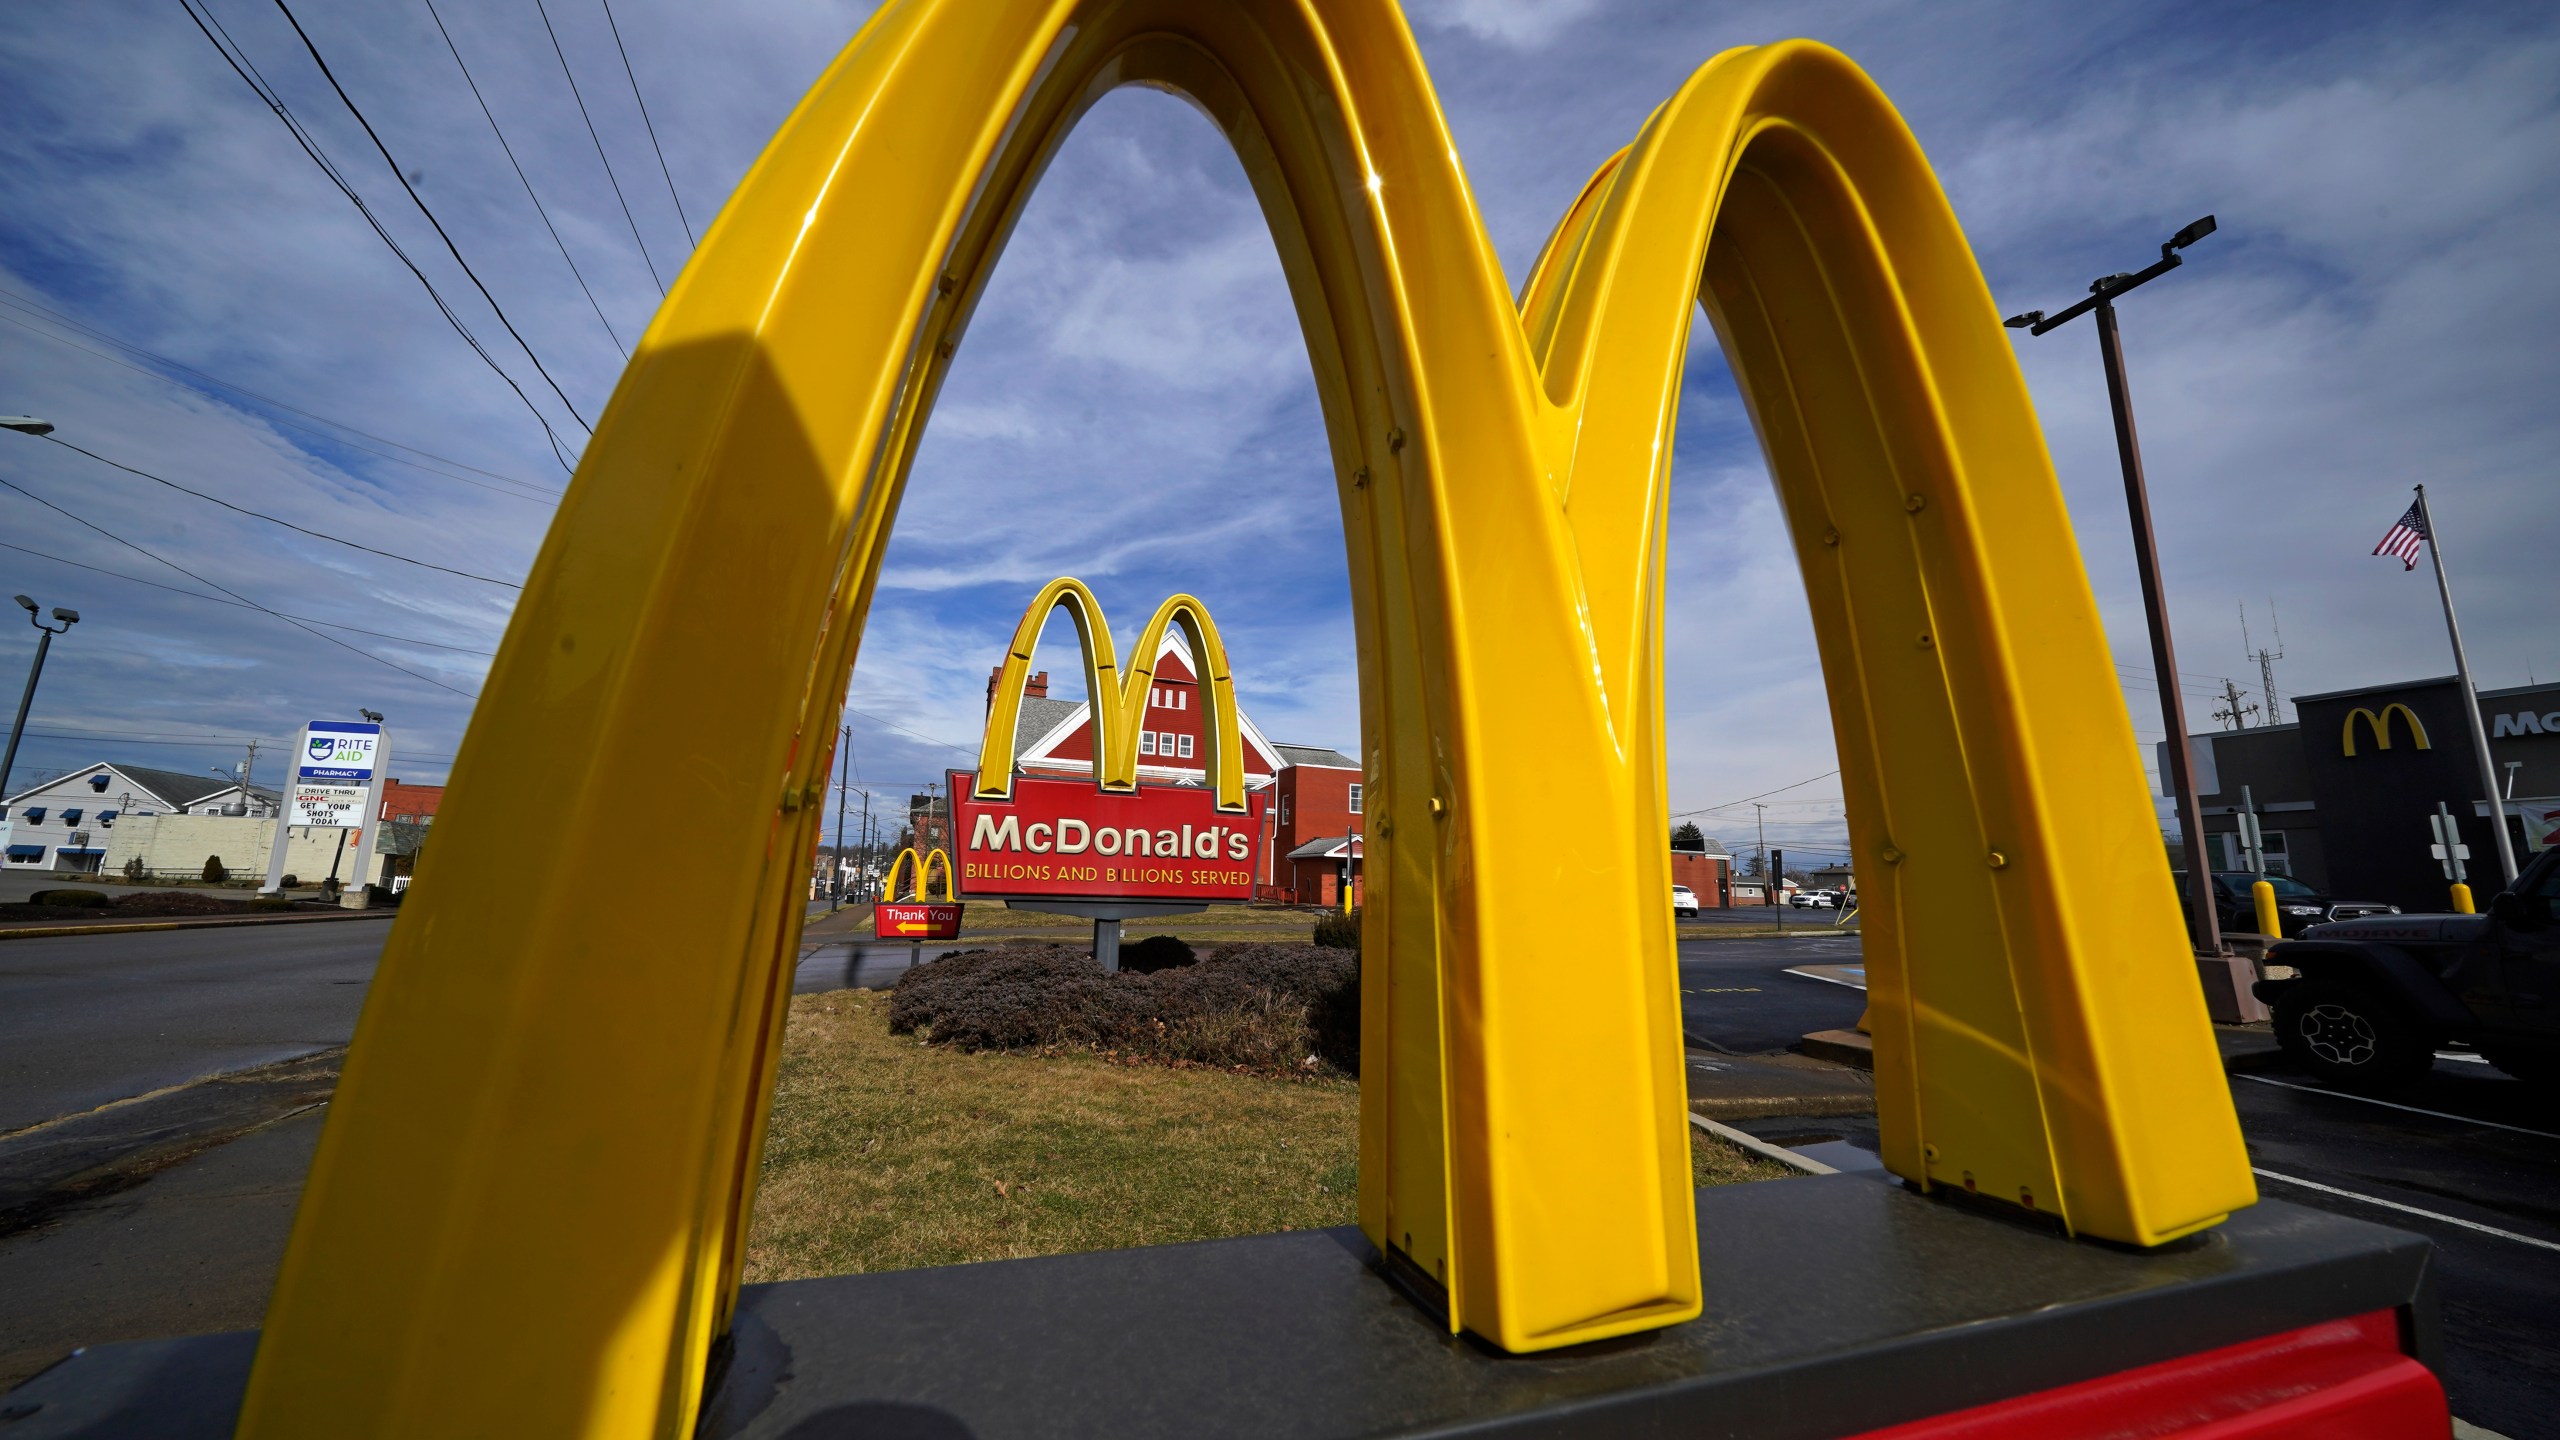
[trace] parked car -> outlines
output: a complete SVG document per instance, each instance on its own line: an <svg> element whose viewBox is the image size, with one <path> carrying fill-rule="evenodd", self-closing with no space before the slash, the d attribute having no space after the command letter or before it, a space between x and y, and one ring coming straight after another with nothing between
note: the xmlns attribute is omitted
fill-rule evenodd
<svg viewBox="0 0 2560 1440"><path fill-rule="evenodd" d="M2289 1057L2316 1076L2345 1088L2383 1092L2404 1087L2428 1072L2438 1047L2463 1042L2510 1075L2545 1084L2560 1084L2560 849L2543 852L2483 914L2389 914L2314 924L2268 950L2268 977L2255 983L2255 993L2273 1008L2276 1037Z"/></svg>
<svg viewBox="0 0 2560 1440"><path fill-rule="evenodd" d="M1833 892L1827 890L1799 891L1789 894L1788 903L1795 908L1836 908L1837 898Z"/></svg>
<svg viewBox="0 0 2560 1440"><path fill-rule="evenodd" d="M2379 901L2338 901L2291 877L2271 873L2264 877L2274 889L2279 924L2285 936L2297 935L2308 925L2400 913L2399 908ZM2250 871L2217 872L2211 877L2219 924L2225 932L2258 933L2259 927L2252 886L2259 877ZM2182 884L2180 891L2183 909L2186 894Z"/></svg>
<svg viewBox="0 0 2560 1440"><path fill-rule="evenodd" d="M1699 904L1693 891L1688 886L1675 884L1672 888L1672 905L1676 919L1695 919L1699 913Z"/></svg>

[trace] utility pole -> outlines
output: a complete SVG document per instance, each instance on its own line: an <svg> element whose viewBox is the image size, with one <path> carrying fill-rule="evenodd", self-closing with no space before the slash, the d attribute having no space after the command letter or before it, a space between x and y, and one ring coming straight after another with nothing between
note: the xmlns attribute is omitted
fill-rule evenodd
<svg viewBox="0 0 2560 1440"><path fill-rule="evenodd" d="M1772 903L1774 892L1772 878L1769 874L1769 853L1766 845L1765 828L1765 804L1754 802L1758 837L1757 854L1760 863L1764 885L1764 905Z"/></svg>
<svg viewBox="0 0 2560 1440"><path fill-rule="evenodd" d="M2185 852L2191 938L2198 954L2221 957L2225 952L2203 847L2200 808L2192 772L2187 725L2146 486L2113 300L2183 264L2179 252L2216 230L2215 218L2209 215L2187 225L2161 246L2160 259L2141 271L2104 276L2090 283L2090 296L2049 317L2041 311L2026 311L2003 322L2039 336L2093 309L2113 418L2166 733L2167 763Z"/></svg>
<svg viewBox="0 0 2560 1440"><path fill-rule="evenodd" d="M845 814L847 804L851 761L850 724L841 727L840 746L843 756L839 766L838 800L833 863L834 871L830 888L830 913L841 907L845 885Z"/></svg>
<svg viewBox="0 0 2560 1440"><path fill-rule="evenodd" d="M2248 727L2248 716L2258 713L2257 705L2242 705L2241 701L2246 692L2240 690L2234 681L2226 677L2224 681L2225 703L2223 708L2215 711L2213 718L2225 722L2225 728L2244 729Z"/></svg>
<svg viewBox="0 0 2560 1440"><path fill-rule="evenodd" d="M78 612L58 607L52 611L52 618L60 623L59 631L45 624L36 601L22 594L13 598L30 615L30 623L42 633L4 753L0 753L0 796L9 793L8 782L20 744L24 727L49 649L50 641L55 635L67 632L80 618Z"/></svg>

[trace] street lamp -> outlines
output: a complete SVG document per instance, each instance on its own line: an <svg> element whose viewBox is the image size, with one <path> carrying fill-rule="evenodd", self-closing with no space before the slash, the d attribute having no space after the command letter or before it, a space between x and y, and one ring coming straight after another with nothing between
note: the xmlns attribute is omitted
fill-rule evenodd
<svg viewBox="0 0 2560 1440"><path fill-rule="evenodd" d="M10 733L5 754L0 754L0 797L8 793L8 777L12 773L24 726L52 638L65 632L81 618L76 611L56 606L51 612L52 619L61 623L58 630L45 623L36 601L24 594L14 596L16 603L28 613L33 626L43 632ZM18 421L41 425L41 421L27 421L27 417L7 417L5 422L11 428L19 428Z"/></svg>
<svg viewBox="0 0 2560 1440"><path fill-rule="evenodd" d="M2198 953L2219 956L2223 951L2187 743L2188 733L2156 549L2156 544L2114 308L2114 299L2183 264L2180 252L2215 231L2216 219L2209 214L2183 227L2160 247L2160 259L2138 272L2110 274L2090 283L2090 296L2051 316L2034 309L2008 318L2003 324L2040 336L2094 309L2101 356L2110 399L2164 721L2168 732L2167 756L2185 852L2191 934Z"/></svg>
<svg viewBox="0 0 2560 1440"><path fill-rule="evenodd" d="M0 416L0 428L38 436L49 435L55 427L51 423L32 416Z"/></svg>

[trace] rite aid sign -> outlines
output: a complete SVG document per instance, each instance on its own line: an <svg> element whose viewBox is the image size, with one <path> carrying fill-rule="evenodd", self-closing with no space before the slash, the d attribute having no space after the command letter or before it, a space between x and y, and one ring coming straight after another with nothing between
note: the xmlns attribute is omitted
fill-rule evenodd
<svg viewBox="0 0 2560 1440"><path fill-rule="evenodd" d="M365 786L373 780L381 726L364 722L313 721L306 728L297 761L297 779L306 783Z"/></svg>

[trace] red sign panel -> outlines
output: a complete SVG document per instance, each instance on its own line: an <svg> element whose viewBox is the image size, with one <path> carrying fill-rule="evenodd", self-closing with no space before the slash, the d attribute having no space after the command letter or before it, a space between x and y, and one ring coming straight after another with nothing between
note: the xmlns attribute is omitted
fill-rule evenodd
<svg viewBox="0 0 2560 1440"><path fill-rule="evenodd" d="M982 801L971 795L972 773L950 772L954 830L952 838L960 891L964 896L1189 901L1249 901L1261 858L1265 796L1249 794L1246 813L1221 813L1207 787L1149 786L1130 793L1104 793L1088 782L1015 776L1011 801Z"/></svg>
<svg viewBox="0 0 2560 1440"><path fill-rule="evenodd" d="M945 902L925 903L891 902L875 905L875 936L885 940L945 940L957 938L963 915L962 904Z"/></svg>

